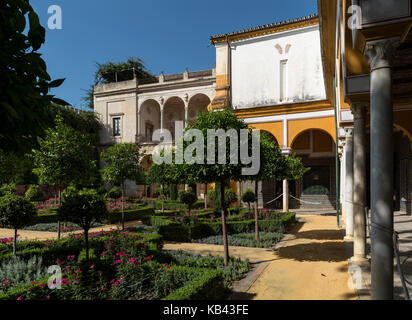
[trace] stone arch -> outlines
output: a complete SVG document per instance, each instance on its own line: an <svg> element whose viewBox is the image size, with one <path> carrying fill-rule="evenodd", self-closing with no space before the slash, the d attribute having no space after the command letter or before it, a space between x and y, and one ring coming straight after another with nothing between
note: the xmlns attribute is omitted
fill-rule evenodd
<svg viewBox="0 0 412 320"><path fill-rule="evenodd" d="M199 112L207 112L207 106L210 104L211 100L208 95L207 95L203 93L197 93L190 97L189 101L188 102L188 121L192 121L196 119Z"/></svg>
<svg viewBox="0 0 412 320"><path fill-rule="evenodd" d="M140 104L139 109L140 118L139 123L139 136L142 137L143 141L148 142L152 140L152 135L155 130L160 129L160 125L161 109L159 102L154 99L150 98L145 100Z"/></svg>
<svg viewBox="0 0 412 320"><path fill-rule="evenodd" d="M313 128L315 129L307 129L302 131L297 135L294 138L290 146L294 150L308 150L311 152L334 152L335 142L333 138L330 133L323 129Z"/></svg>
<svg viewBox="0 0 412 320"><path fill-rule="evenodd" d="M175 134L175 121L185 121L185 105L184 101L181 97L177 96L171 96L165 101L163 109L164 123L164 129L169 130L172 136L174 140Z"/></svg>

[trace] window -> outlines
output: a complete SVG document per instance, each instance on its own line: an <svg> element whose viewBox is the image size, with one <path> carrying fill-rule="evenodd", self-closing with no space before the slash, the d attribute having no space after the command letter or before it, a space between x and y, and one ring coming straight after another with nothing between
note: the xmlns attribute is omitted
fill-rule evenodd
<svg viewBox="0 0 412 320"><path fill-rule="evenodd" d="M121 124L121 118L119 117L115 117L117 118L113 118L113 134L116 138L116 136L121 136L121 127L120 122Z"/></svg>
<svg viewBox="0 0 412 320"><path fill-rule="evenodd" d="M280 101L283 102L287 100L287 60L281 60L280 63Z"/></svg>
<svg viewBox="0 0 412 320"><path fill-rule="evenodd" d="M149 123L146 123L145 126L146 126L145 129L146 142L150 142L152 141L153 131L153 125Z"/></svg>

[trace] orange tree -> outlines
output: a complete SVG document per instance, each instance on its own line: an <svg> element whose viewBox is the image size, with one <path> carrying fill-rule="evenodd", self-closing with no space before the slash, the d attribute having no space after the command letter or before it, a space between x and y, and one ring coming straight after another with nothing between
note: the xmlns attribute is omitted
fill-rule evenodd
<svg viewBox="0 0 412 320"><path fill-rule="evenodd" d="M236 150L232 151L230 147L230 138L225 134L230 130L240 138L240 130L245 129L248 134L248 141L252 139L251 131L246 123L236 117L231 109L224 109L224 110L198 114L197 120L187 126L185 132L185 138L177 141L175 150L172 174L185 180L185 183L215 183L220 186L218 191L220 196L221 210L222 231L224 247L224 265L228 266L229 254L225 213L225 185L230 180L238 181L242 179L242 169L250 167L240 162L240 144L236 144ZM217 134L214 140L208 139L208 130L216 130ZM198 136L192 136L192 141L187 134L191 129L197 129ZM219 154L219 145L226 145L225 153ZM179 164L180 161L176 161L179 154L185 155L183 163ZM194 142L200 142L197 149L193 147ZM239 161L230 161L237 156ZM192 156L190 160L187 159L186 155ZM249 143L248 148L250 154L251 148ZM217 138L221 143L216 143ZM217 130L224 129L219 133ZM208 150L213 151L209 154Z"/></svg>

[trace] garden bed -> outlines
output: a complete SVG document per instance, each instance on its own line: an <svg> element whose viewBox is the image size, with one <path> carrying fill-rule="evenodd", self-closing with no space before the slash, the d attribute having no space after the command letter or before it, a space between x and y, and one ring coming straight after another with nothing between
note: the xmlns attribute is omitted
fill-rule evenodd
<svg viewBox="0 0 412 320"><path fill-rule="evenodd" d="M280 233L266 232L259 232L260 241L258 243L255 239L255 233L244 233L238 234L228 235L228 245L231 246L254 247L259 248L270 248L279 243L284 235ZM192 242L195 243L208 244L223 245L223 235L218 235L216 236L211 236L206 238L198 239L193 239Z"/></svg>
<svg viewBox="0 0 412 320"><path fill-rule="evenodd" d="M229 266L225 268L221 257L206 257L196 256L181 252L170 252L162 251L162 236L154 233L152 228L138 226L127 231L98 232L90 235L90 258L86 261L82 235L77 235L54 241L25 241L19 243L16 257L11 257L11 244L0 244L0 300L79 300L170 299L177 300L220 299L226 296L231 283L242 278L251 269L250 262L231 258ZM51 290L47 285L46 266L58 264L63 272L62 290ZM28 260L33 261L37 271L29 270ZM138 233L132 230L143 231ZM11 278L6 280L5 275Z"/></svg>

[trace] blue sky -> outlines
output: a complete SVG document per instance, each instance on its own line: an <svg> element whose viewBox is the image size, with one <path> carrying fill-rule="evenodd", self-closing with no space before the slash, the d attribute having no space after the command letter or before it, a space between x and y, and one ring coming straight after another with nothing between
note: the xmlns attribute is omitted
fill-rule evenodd
<svg viewBox="0 0 412 320"><path fill-rule="evenodd" d="M210 0L206 1L196 0L82 0L30 0L32 5L39 16L41 23L46 29L46 41L40 50L47 64L49 73L53 79L66 78L65 82L51 93L78 107L82 107L81 98L92 82L95 69L95 62L103 63L109 61L119 62L133 56L144 60L149 70L158 75L162 70L166 74L183 72L186 66L191 71L211 69L215 62L215 51L213 46L208 47L210 35L225 33L274 22L305 16L317 12L317 0ZM62 30L49 30L46 25L50 16L47 12L50 5L59 5L62 10Z"/></svg>

